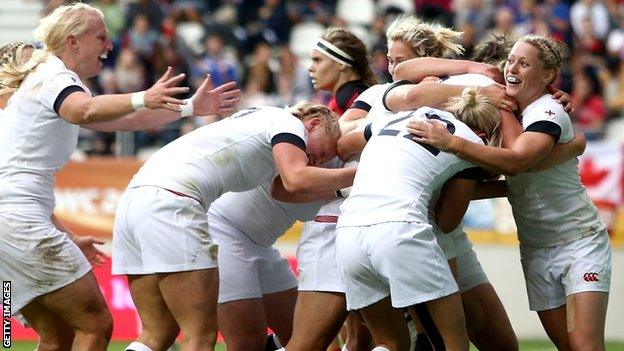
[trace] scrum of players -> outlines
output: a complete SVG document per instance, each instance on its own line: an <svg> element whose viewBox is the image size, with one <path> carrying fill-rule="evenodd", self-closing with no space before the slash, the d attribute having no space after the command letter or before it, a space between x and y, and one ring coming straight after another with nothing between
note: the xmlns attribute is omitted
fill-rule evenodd
<svg viewBox="0 0 624 351"><path fill-rule="evenodd" d="M0 48L0 278L14 282L12 313L39 334L39 350L106 350L114 323L90 267L106 259L95 238L76 236L54 216L54 173L63 167L76 147L79 127L102 131L150 129L185 117L212 115L222 120L188 133L155 152L134 176L118 204L113 235L112 272L127 277L143 330L126 351L168 350L182 331L182 350L214 350L218 329L223 334L228 350L323 350L337 348L337 335L343 335L343 350L468 350L470 342L480 350L518 350L518 343L506 313L460 224L470 200L505 196L510 200L517 228L530 308L536 311L548 336L559 350L604 350L604 328L611 272L611 253L607 232L579 179L576 158L585 148L584 138L571 130L569 95L552 88L563 60L560 44L544 36L526 35L511 43L495 36L477 48L474 61L443 58L463 51L456 41L462 33L400 15L387 29L389 71L395 83L378 84L370 68L365 45L352 33L342 28L328 28L311 52L310 76L315 89L332 93L328 107L305 102L289 107L260 106L233 113L241 93L232 82L214 88L208 76L189 100L174 97L189 90L170 69L149 89L136 93L93 96L82 80L98 75L112 46L100 10L85 4L63 5L42 20L34 35L44 45L40 50L27 43L13 43ZM299 280L273 244L297 220L305 222L297 251ZM585 272L600 272L598 283L580 279ZM275 333L266 339L267 326Z"/></svg>

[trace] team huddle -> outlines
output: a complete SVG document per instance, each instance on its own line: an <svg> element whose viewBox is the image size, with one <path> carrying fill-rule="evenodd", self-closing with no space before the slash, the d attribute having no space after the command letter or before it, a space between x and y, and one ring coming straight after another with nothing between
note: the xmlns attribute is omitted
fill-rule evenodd
<svg viewBox="0 0 624 351"><path fill-rule="evenodd" d="M116 209L112 250L112 274L125 275L142 324L140 336L125 348L129 351L167 350L182 332L182 350L214 350L218 330L222 333L228 350L386 350L469 350L470 342L480 350L518 350L518 343L505 309L483 269L460 223L471 200L507 196L514 212L530 308L536 311L547 334L559 350L604 350L604 331L611 272L611 252L608 233L580 180L576 158L585 148L584 138L571 129L569 95L552 88L564 58L559 44L547 37L529 34L512 43L496 36L477 47L473 61L444 58L462 53L462 47L454 42L463 34L410 16L399 16L387 29L389 72L395 83L378 84L369 65L365 44L344 28L328 28L312 50L309 71L314 88L332 93L328 107L303 101L291 107L260 106L233 112L241 94L233 81L214 88L208 76L189 100L174 97L190 89L177 86L185 76L173 75L171 67L151 88L137 93L93 96L83 81L99 74L112 47L100 10L80 3L60 7L42 20L34 35L44 44L41 50L28 43L13 43L0 48L0 279L13 281L12 314L39 334L39 350L106 350L114 323L90 267L104 261L96 239L74 236L54 215L54 174L66 164L76 147L79 127L102 131L146 130L189 116L217 116L222 119L184 135L152 154L128 185ZM297 251L299 278L273 244L297 221L305 222ZM600 278L590 282L582 279L589 271ZM267 339L267 326L275 333Z"/></svg>

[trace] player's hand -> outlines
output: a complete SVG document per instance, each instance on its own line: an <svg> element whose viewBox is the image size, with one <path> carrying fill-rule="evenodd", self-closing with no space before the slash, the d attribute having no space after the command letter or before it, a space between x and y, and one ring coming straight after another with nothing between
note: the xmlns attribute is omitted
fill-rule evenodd
<svg viewBox="0 0 624 351"><path fill-rule="evenodd" d="M229 82L213 88L211 77L209 74L192 97L194 114L198 116L217 116L221 118L228 116L234 112L236 106L239 102L242 93L240 89L236 89L236 82Z"/></svg>
<svg viewBox="0 0 624 351"><path fill-rule="evenodd" d="M513 112L518 108L515 100L507 95L505 86L501 84L496 83L485 87L479 88L479 92L485 95L493 104L499 108L507 110Z"/></svg>
<svg viewBox="0 0 624 351"><path fill-rule="evenodd" d="M109 257L107 254L98 249L95 245L103 245L105 242L92 237L93 236L76 236L74 239L74 243L79 247L91 265L97 267L101 267Z"/></svg>
<svg viewBox="0 0 624 351"><path fill-rule="evenodd" d="M410 121L407 126L407 131L413 135L412 140L420 143L420 142L431 145L441 150L445 151L449 149L453 135L447 130L446 126L434 121Z"/></svg>
<svg viewBox="0 0 624 351"><path fill-rule="evenodd" d="M572 114L574 112L574 108L572 102L571 96L563 91L559 90L554 88L555 87L549 86L549 90L552 94L552 98L562 105L564 109L568 114Z"/></svg>
<svg viewBox="0 0 624 351"><path fill-rule="evenodd" d="M175 98L173 96L187 92L191 89L187 87L176 87L185 77L184 73L174 76L173 75L173 69L169 67L162 77L156 81L154 85L145 91L144 102L145 107L149 109L165 109L173 111L181 111L178 105L182 105L185 103L183 100Z"/></svg>
<svg viewBox="0 0 624 351"><path fill-rule="evenodd" d="M503 75L498 67L489 64L476 62L471 65L470 73L475 73L484 75L490 78L496 82L502 84L504 83L504 79Z"/></svg>

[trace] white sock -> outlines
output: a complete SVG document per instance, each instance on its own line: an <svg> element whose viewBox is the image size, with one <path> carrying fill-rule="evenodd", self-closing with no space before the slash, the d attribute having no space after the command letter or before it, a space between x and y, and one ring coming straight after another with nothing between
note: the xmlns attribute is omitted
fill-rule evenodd
<svg viewBox="0 0 624 351"><path fill-rule="evenodd" d="M345 343L341 349L341 351L348 351L347 345Z"/></svg>
<svg viewBox="0 0 624 351"><path fill-rule="evenodd" d="M391 351L387 348L382 346L378 346L371 350L372 351Z"/></svg>
<svg viewBox="0 0 624 351"><path fill-rule="evenodd" d="M285 351L287 350L283 347L277 350L275 351Z"/></svg>
<svg viewBox="0 0 624 351"><path fill-rule="evenodd" d="M153 350L147 346L139 342L135 341L128 345L124 351L155 351Z"/></svg>

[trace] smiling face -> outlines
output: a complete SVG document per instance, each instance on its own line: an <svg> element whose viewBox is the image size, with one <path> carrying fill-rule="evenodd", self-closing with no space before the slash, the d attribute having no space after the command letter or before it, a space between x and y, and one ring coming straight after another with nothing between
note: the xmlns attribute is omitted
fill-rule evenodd
<svg viewBox="0 0 624 351"><path fill-rule="evenodd" d="M504 70L506 85L506 91L508 95L516 99L521 110L544 94L548 85L553 79L556 72L552 69L545 69L544 64L540 58L540 50L530 43L519 41L514 45L509 54Z"/></svg>
<svg viewBox="0 0 624 351"><path fill-rule="evenodd" d="M101 72L104 60L112 49L112 43L108 36L107 30L102 18L98 15L94 13L86 13L88 26L87 31L83 34L74 38L74 52L76 56L76 66L75 70L81 79L89 78L97 75Z"/></svg>
<svg viewBox="0 0 624 351"><path fill-rule="evenodd" d="M334 91L340 78L341 68L340 64L317 50L313 49L311 55L311 63L308 70L313 85L316 90L335 92Z"/></svg>
<svg viewBox="0 0 624 351"><path fill-rule="evenodd" d="M388 50L387 54L388 64L388 71L391 75L394 81L394 72L397 65L402 62L419 56L414 52L409 44L402 40L395 40L393 41L388 41Z"/></svg>

